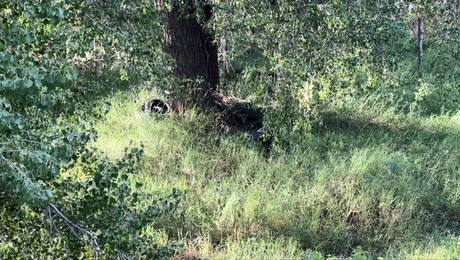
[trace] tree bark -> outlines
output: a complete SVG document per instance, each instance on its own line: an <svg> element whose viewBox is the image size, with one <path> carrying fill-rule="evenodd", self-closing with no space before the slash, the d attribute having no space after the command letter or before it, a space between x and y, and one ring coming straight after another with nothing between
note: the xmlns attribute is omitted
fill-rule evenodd
<svg viewBox="0 0 460 260"><path fill-rule="evenodd" d="M190 96L191 101L196 105L203 106L207 106L212 105L216 88L219 83L218 52L212 33L206 31L204 27L206 23L212 18L212 8L209 4L205 3L197 7L193 5L194 0L187 0L185 5L174 4L171 10L167 13L164 34L166 45L165 51L176 61L174 74L181 79L188 80L202 79L204 81L199 84L187 84L185 87L186 94ZM197 11L205 15L203 21L197 21L196 14Z"/></svg>

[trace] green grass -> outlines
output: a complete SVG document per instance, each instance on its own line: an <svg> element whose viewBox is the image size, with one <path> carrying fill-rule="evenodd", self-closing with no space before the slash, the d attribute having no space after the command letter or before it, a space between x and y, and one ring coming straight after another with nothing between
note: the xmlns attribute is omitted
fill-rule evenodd
<svg viewBox="0 0 460 260"><path fill-rule="evenodd" d="M182 256L217 259L316 259L340 257L363 259L378 257L423 259L460 258L458 230L460 222L460 114L421 118L415 114L404 114L377 104L373 98L353 102L340 113L334 112L324 114L324 125L307 137L299 137L298 145L288 150L276 149L268 159L251 145L247 134L222 135L216 128L212 117L189 111L182 117L174 115L147 117L138 109L146 99L156 95L145 91L118 92L110 98L113 110L97 125L99 140L93 144L111 158L121 158L125 147L144 145L146 151L140 176L147 189L167 194L175 187L187 192L174 217L163 220L160 226L170 238L183 241L186 246Z"/></svg>

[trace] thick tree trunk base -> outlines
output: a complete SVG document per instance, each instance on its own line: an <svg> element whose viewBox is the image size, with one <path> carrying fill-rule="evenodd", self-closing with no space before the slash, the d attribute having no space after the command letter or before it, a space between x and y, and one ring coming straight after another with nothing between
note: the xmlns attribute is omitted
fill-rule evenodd
<svg viewBox="0 0 460 260"><path fill-rule="evenodd" d="M196 12L194 4L192 0L188 0L186 5L175 5L169 13L168 11L164 33L164 37L166 44L165 50L175 61L174 74L180 79L184 80L184 88L180 88L175 99L179 102L176 107L178 111L186 108L190 103L195 106L204 107L213 107L216 99L214 92L215 92L219 83L218 55L217 46L213 40L213 35L207 31L204 27L207 21L211 19L212 15L212 9L210 5L204 4L197 8L201 8L205 16L204 21L198 21L196 17Z"/></svg>

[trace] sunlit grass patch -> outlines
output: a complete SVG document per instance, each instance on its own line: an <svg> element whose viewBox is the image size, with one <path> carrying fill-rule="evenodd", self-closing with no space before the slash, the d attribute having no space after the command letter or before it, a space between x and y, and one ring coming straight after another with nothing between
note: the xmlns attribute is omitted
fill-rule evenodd
<svg viewBox="0 0 460 260"><path fill-rule="evenodd" d="M329 256L349 256L360 259L388 254L402 256L406 243L422 240L434 232L454 232L459 225L460 197L459 171L460 167L459 114L424 117L414 114L407 114L373 104L373 100L351 104L341 112L325 114L325 124L311 136L284 150L279 148L270 156L266 157L252 145L248 133L224 134L218 131L211 116L191 110L182 116L164 115L148 117L138 109L152 93L131 91L117 94L110 101L112 109L104 120L98 123L99 139L94 145L114 159L121 156L125 147L144 145L145 153L138 177L147 189L167 194L174 188L184 191L185 195L175 215L162 220L159 224L173 238L183 241L187 246L186 252L203 258L222 259L296 259ZM408 257L438 257L453 249L448 242L432 252L425 247L412 250Z"/></svg>

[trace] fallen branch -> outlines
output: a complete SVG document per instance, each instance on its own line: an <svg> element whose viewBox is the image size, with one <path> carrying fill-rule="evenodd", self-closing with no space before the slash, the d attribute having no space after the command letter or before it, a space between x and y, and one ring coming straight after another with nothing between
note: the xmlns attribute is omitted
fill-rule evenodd
<svg viewBox="0 0 460 260"><path fill-rule="evenodd" d="M45 212L48 220L50 224L50 233L52 236L53 229L59 232L59 230L56 224L56 220L53 217L53 213L63 220L65 224L69 227L70 231L86 245L88 246L88 239L89 241L89 245L92 249L98 253L102 252L101 251L98 241L97 235L94 228L89 228L82 225L74 222L69 219L56 205L50 203L41 207Z"/></svg>

